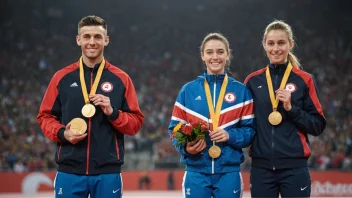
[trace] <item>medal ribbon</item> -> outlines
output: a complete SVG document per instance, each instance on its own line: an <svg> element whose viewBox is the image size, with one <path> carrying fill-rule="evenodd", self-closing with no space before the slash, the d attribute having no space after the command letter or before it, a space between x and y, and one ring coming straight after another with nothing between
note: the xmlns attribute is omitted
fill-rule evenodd
<svg viewBox="0 0 352 198"><path fill-rule="evenodd" d="M267 66L266 71L266 78L269 92L270 96L271 104L272 102L273 111L276 111L279 101L280 100L276 97L275 99L275 93L274 95L272 80L270 74L269 66ZM280 85L280 89L284 88L284 87L286 84L290 73L292 69L292 66L290 62L289 63L286 69Z"/></svg>
<svg viewBox="0 0 352 198"><path fill-rule="evenodd" d="M214 111L214 107L213 102L211 97L210 88L208 83L206 79L204 81L204 85L206 96L208 106L210 115L213 125L213 130L214 130L219 127L218 126L220 117L220 113L224 97L226 89L228 82L228 78L227 74L226 74L223 82L221 88L219 96L217 101L216 106L215 113Z"/></svg>
<svg viewBox="0 0 352 198"><path fill-rule="evenodd" d="M80 66L79 64L80 72L80 81L83 95L85 103L87 104L91 102L90 101L88 97L88 93L85 81L84 74L83 62L83 58L81 56L80 61ZM94 95L95 94L100 80L102 75L103 70L105 63L105 59L103 59L98 69L98 71L95 79L93 83L92 87L90 91L90 95Z"/></svg>

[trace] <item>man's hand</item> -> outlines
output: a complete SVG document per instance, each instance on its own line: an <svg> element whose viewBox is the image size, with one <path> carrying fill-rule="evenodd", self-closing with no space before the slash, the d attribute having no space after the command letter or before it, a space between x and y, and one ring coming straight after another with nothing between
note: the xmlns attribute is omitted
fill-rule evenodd
<svg viewBox="0 0 352 198"><path fill-rule="evenodd" d="M71 124L70 123L66 125L66 130L65 128L64 136L67 140L73 144L75 144L84 139L87 135L87 133L81 134L83 135L76 133L75 133L72 131L70 129Z"/></svg>
<svg viewBox="0 0 352 198"><path fill-rule="evenodd" d="M108 116L109 116L113 113L113 109L110 102L110 98L100 94L97 94L93 95L89 95L89 96L90 101L92 101L94 105L99 105L104 113L105 114Z"/></svg>

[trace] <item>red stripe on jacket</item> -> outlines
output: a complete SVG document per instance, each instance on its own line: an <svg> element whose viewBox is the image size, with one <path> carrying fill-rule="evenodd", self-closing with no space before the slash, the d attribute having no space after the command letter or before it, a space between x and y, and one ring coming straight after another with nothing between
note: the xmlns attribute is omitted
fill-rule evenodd
<svg viewBox="0 0 352 198"><path fill-rule="evenodd" d="M135 135L140 129L142 125L144 120L144 116L141 111L139 107L138 100L135 88L131 79L128 75L128 74L123 71L117 67L113 67L111 64L106 61L106 65L107 69L118 77L120 78L124 85L125 89L125 94L124 96L126 100L128 106L130 110L130 112L124 112L120 110L117 111L119 111L119 115L117 119L113 121L111 121L112 125L120 132L124 134L131 135Z"/></svg>
<svg viewBox="0 0 352 198"><path fill-rule="evenodd" d="M251 103L250 103L239 108L234 109L225 113L221 114L220 119L219 125L223 125L227 123L231 122L239 118L240 119L242 118L240 117L246 116L253 115L254 109L254 105L252 101Z"/></svg>
<svg viewBox="0 0 352 198"><path fill-rule="evenodd" d="M247 76L244 82L244 84L247 84L248 80L254 76L260 75L261 74L266 71L266 68L264 68L259 70L258 70L252 73Z"/></svg>
<svg viewBox="0 0 352 198"><path fill-rule="evenodd" d="M323 111L320 103L318 98L315 86L313 79L309 74L297 68L293 68L292 71L302 78L308 87L309 91L309 97L311 98L314 105L320 115L325 118L324 114L323 116Z"/></svg>
<svg viewBox="0 0 352 198"><path fill-rule="evenodd" d="M45 136L49 139L56 142L61 142L58 138L57 136L58 132L61 128L65 128L65 125L61 124L56 116L52 115L52 109L54 105L56 99L58 95L58 91L57 88L58 84L63 77L67 74L77 69L79 65L75 63L55 73L49 84L41 104L39 112L37 119L42 130Z"/></svg>
<svg viewBox="0 0 352 198"><path fill-rule="evenodd" d="M196 116L186 112L186 111L175 105L174 108L172 115L173 116L186 121L192 124L196 123L200 121L200 122L204 122L205 121L200 118Z"/></svg>
<svg viewBox="0 0 352 198"><path fill-rule="evenodd" d="M311 153L308 143L307 145L307 139L303 132L299 131L298 134L299 134L302 145L303 145L304 157L308 157L312 154Z"/></svg>

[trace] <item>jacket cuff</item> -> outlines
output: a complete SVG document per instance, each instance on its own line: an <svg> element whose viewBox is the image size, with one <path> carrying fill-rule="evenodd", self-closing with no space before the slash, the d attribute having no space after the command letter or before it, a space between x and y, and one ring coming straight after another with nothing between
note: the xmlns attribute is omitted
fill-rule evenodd
<svg viewBox="0 0 352 198"><path fill-rule="evenodd" d="M291 110L287 111L288 115L292 118L297 118L298 117L300 113L300 109L298 107L294 106L292 106Z"/></svg>
<svg viewBox="0 0 352 198"><path fill-rule="evenodd" d="M188 156L192 156L192 154L188 153L186 149L186 143L183 147L182 145L183 149L183 154Z"/></svg>
<svg viewBox="0 0 352 198"><path fill-rule="evenodd" d="M60 141L64 143L69 143L69 142L64 136L65 128L60 128L58 132L57 136Z"/></svg>
<svg viewBox="0 0 352 198"><path fill-rule="evenodd" d="M117 119L119 115L119 111L113 107L113 111L111 115L108 116L108 119L111 121L113 121Z"/></svg>

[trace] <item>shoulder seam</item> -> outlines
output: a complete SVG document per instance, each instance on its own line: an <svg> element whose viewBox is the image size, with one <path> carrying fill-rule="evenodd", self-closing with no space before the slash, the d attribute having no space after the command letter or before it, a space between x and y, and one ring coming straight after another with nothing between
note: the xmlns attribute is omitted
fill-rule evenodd
<svg viewBox="0 0 352 198"><path fill-rule="evenodd" d="M69 73L70 73L77 69L79 65L78 65L76 61L75 63L71 64L56 72L54 75L57 81L57 85L59 81L65 76Z"/></svg>
<svg viewBox="0 0 352 198"><path fill-rule="evenodd" d="M253 77L261 74L265 72L266 71L266 67L264 68L263 68L254 72L253 72L247 76L244 82L244 84L247 84L248 80Z"/></svg>

